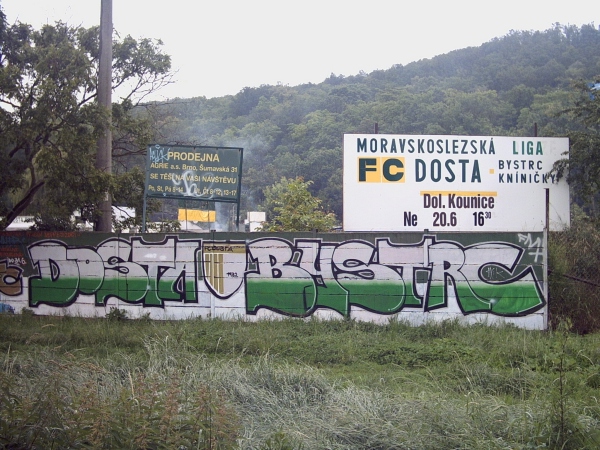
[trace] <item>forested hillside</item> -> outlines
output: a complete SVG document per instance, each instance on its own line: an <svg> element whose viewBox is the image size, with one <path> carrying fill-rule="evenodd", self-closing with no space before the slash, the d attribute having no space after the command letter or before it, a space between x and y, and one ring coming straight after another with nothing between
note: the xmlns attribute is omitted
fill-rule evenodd
<svg viewBox="0 0 600 450"><path fill-rule="evenodd" d="M517 31L478 46L459 50L432 58L373 72L346 76L333 74L321 83L296 86L268 85L244 89L235 95L209 99L205 98L179 99L155 107L161 124L160 143L204 145L239 146L244 148L242 210L260 210L264 189L284 177L302 177L313 182L311 189L340 220L342 216L342 134L351 132L372 133L377 125L378 133L413 134L448 134L532 136L536 125L538 136L563 136L578 126L566 115L559 113L571 106L578 92L573 88L573 82L594 83L600 75L600 30L593 25L565 26L557 24L544 32Z"/></svg>

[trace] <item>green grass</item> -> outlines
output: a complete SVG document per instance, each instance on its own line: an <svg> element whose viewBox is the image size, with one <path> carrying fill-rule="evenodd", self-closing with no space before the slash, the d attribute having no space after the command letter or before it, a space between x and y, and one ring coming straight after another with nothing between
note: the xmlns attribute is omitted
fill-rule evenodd
<svg viewBox="0 0 600 450"><path fill-rule="evenodd" d="M0 316L0 448L105 448L378 449L529 449L533 448L590 449L600 448L600 334L573 335L565 326L549 332L529 331L507 326L463 326L451 321L415 327L392 320L385 326L348 320L291 319L259 322L207 320L164 322L124 319L115 312L111 320L70 317Z"/></svg>

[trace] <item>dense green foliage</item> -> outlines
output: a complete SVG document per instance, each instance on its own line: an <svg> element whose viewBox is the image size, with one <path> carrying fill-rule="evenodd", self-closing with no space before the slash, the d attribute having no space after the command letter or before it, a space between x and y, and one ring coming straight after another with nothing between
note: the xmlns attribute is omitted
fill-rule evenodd
<svg viewBox="0 0 600 450"><path fill-rule="evenodd" d="M451 449L597 449L600 445L600 403L599 334L574 335L563 326L554 331L545 332L481 325L463 326L451 321L415 327L393 320L383 326L349 320L323 321L317 319L250 322L243 321L197 320L162 322L123 319L123 314L113 313L109 319L38 317L26 315L0 316L0 448L123 448L358 449Z"/></svg>
<svg viewBox="0 0 600 450"><path fill-rule="evenodd" d="M322 210L320 199L315 197L308 191L312 182L306 182L300 177L295 179L283 178L272 186L265 189L265 208L268 220L261 226L262 231L276 232L283 231L331 231L336 224L335 216Z"/></svg>
<svg viewBox="0 0 600 450"><path fill-rule="evenodd" d="M577 204L583 207L586 213L594 219L598 217L598 195L600 187L600 79L594 83L587 83L581 82L576 84L576 90L579 94L572 106L565 111L565 115L574 119L579 126L569 131L570 141L569 157L555 163L555 168L559 176L566 176Z"/></svg>
<svg viewBox="0 0 600 450"><path fill-rule="evenodd" d="M99 27L88 29L70 26L61 22L34 30L31 26L19 22L9 26L4 15L0 10L0 156L3 162L0 180L0 230L4 229L19 215L25 212L37 216L38 228L62 229L72 227L71 218L74 211L79 211L83 219L93 222L97 215L97 205L103 199L108 188L116 189L119 184L118 176L121 172L117 166L116 177L112 177L95 167L98 136L109 120L109 115L96 101L99 48ZM111 124L114 129L113 156L117 159L127 159L154 139L155 133L147 117L133 113L134 105L150 92L170 81L170 58L160 52L160 43L147 39L136 40L129 36L113 43L113 88L125 95L114 105ZM115 199L119 199L120 192L115 192Z"/></svg>
<svg viewBox="0 0 600 450"><path fill-rule="evenodd" d="M574 105L581 95L572 82L590 83L600 75L600 31L593 25L557 26L542 32L516 31L476 47L458 50L429 59L353 76L332 75L321 83L296 86L272 86L248 87L235 95L209 99L205 98L178 99L163 107L168 130L165 135L173 142L194 144L239 146L244 148L243 209L252 210L263 205L265 189L285 177L294 179L297 175L313 182L310 192L322 200L324 208L342 220L342 134L374 132L376 123L379 133L408 134L450 134L532 136L536 127L539 136L565 136L585 128L577 116L560 114Z"/></svg>

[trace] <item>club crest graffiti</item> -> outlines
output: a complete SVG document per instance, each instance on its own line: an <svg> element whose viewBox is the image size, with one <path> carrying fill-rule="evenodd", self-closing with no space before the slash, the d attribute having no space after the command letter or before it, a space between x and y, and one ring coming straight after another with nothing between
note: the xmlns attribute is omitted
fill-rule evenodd
<svg viewBox="0 0 600 450"><path fill-rule="evenodd" d="M244 314L253 315L264 309L286 316L307 317L321 309L330 310L348 318L356 308L380 315L388 315L410 310L429 312L457 306L461 314L486 313L500 316L519 317L534 313L545 305L542 286L544 257L541 233L522 234L494 234L484 241L477 235L410 235L378 235L344 240L345 234L332 234L314 237L303 236L287 238L272 236L255 239L205 239L206 235L162 236L160 241L150 241L150 236L110 237L100 242L81 244L82 238L23 239L20 245L0 246L0 291L6 299L19 296L27 285L28 307L43 305L68 308L82 296L91 296L96 307L104 307L114 298L131 305L162 308L175 304L192 308L199 305L201 295L209 295L224 303L235 297L244 296Z"/></svg>
<svg viewBox="0 0 600 450"><path fill-rule="evenodd" d="M225 243L203 242L202 251L202 264L205 283L213 294L220 298L227 298L240 289L243 279L240 275L244 273L247 266L246 247L244 243Z"/></svg>

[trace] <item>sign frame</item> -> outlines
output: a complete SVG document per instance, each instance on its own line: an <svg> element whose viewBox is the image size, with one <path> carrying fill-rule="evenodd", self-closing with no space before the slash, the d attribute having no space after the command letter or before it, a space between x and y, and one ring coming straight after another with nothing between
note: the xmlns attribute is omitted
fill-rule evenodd
<svg viewBox="0 0 600 450"><path fill-rule="evenodd" d="M570 207L569 188L565 179L558 180L551 171L556 160L568 158L569 140L565 137L525 137L437 135L344 134L343 158L344 162L343 182L344 232L384 232L407 231L464 232L542 231L546 226L546 188L550 193L549 218L550 230L559 230L570 224Z"/></svg>
<svg viewBox="0 0 600 450"><path fill-rule="evenodd" d="M243 164L243 148L239 147L152 144L147 147L146 172L143 212L143 230L146 230L147 197L157 198L232 203L237 205L237 214L236 227L239 228L239 216L241 192L241 184Z"/></svg>

